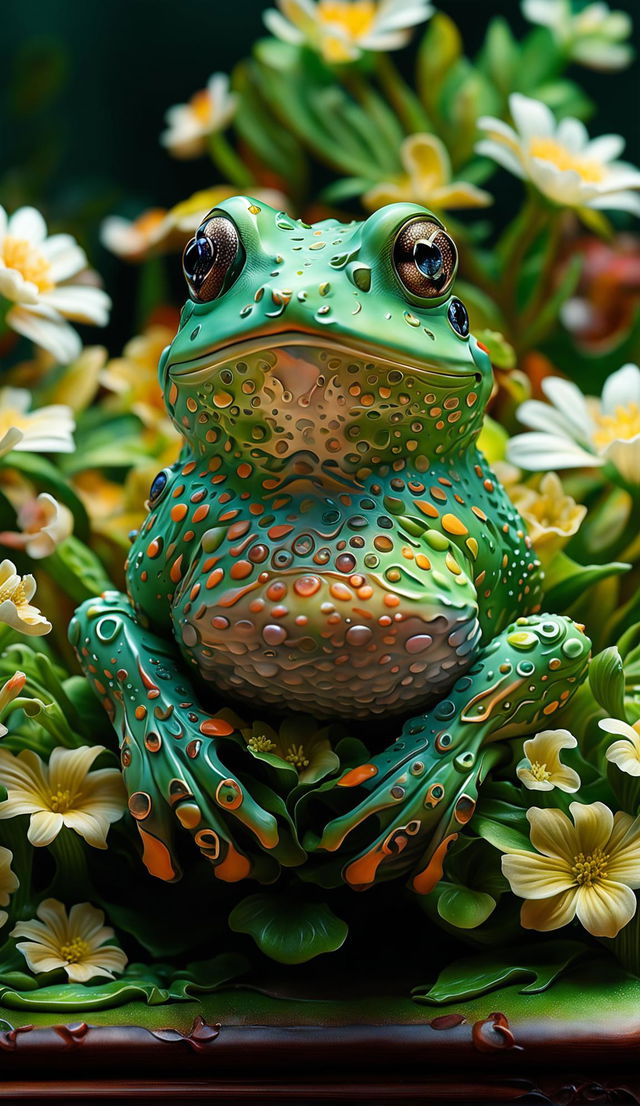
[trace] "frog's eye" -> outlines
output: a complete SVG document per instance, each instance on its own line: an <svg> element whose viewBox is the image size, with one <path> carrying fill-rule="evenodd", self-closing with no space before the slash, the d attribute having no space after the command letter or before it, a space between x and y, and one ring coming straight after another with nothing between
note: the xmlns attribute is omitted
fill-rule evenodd
<svg viewBox="0 0 640 1106"><path fill-rule="evenodd" d="M454 279L457 267L458 256L455 244L439 223L431 220L417 218L406 222L398 234L394 244L393 257L396 272L405 289L414 296L428 299L445 296Z"/></svg>
<svg viewBox="0 0 640 1106"><path fill-rule="evenodd" d="M240 271L245 256L237 229L229 218L212 213L207 216L185 248L183 255L183 269L189 288L191 296L196 302L206 302L215 299L233 283Z"/></svg>

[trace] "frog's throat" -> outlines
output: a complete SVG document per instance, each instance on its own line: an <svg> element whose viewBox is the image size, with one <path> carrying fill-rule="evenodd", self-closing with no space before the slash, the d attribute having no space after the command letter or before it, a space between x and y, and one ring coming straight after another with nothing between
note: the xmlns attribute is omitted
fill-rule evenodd
<svg viewBox="0 0 640 1106"><path fill-rule="evenodd" d="M340 355L372 360L379 367L403 371L429 377L434 383L450 387L456 382L467 385L474 381L479 385L482 378L479 369L473 369L468 364L436 362L425 358L412 358L404 352L373 342L359 341L352 343L335 340L328 336L300 331L255 333L251 338L214 348L189 361L168 363L167 371L170 378L196 384L209 380L213 371L233 361L237 362L247 357L271 350L276 351L290 346L305 347L315 350L324 350Z"/></svg>

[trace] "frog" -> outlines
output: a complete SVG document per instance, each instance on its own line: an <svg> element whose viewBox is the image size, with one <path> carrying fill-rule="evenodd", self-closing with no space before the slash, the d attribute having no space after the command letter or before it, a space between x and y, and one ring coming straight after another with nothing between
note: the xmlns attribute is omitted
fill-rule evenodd
<svg viewBox="0 0 640 1106"><path fill-rule="evenodd" d="M503 741L545 727L581 685L591 649L583 626L542 609L543 572L525 525L477 446L494 383L488 349L471 334L468 311L454 291L459 249L440 218L420 205L395 202L361 220L306 223L249 196L235 196L208 213L183 251L183 267L189 293L176 335L160 359L158 373L167 411L184 443L178 460L154 477L145 520L131 540L124 593L111 590L80 605L70 625L70 638L82 668L109 714L118 736L129 810L140 834L143 863L159 879L178 880L188 834L218 880L272 882L286 867L332 868L338 881L358 891L401 876L416 893L428 894L442 876L446 853L475 813L480 786L503 754ZM299 715L310 720L336 720L377 734L378 749L341 768L296 806L296 821L257 774L239 730L239 710L249 717Z"/></svg>

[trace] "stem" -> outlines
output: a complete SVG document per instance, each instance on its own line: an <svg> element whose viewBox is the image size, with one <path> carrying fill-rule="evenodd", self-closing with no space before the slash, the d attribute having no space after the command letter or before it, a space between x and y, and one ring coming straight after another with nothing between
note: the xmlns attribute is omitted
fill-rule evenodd
<svg viewBox="0 0 640 1106"><path fill-rule="evenodd" d="M525 257L548 220L551 209L542 203L537 193L531 192L520 214L507 229L498 245L497 250L502 262L502 271L499 292L499 301L503 307L504 314L511 324L512 334L516 329L515 325L518 315L518 302L517 297L520 271Z"/></svg>
<svg viewBox="0 0 640 1106"><path fill-rule="evenodd" d="M255 183L253 176L229 142L225 135L219 132L215 132L209 136L208 145L210 155L214 163L224 177L231 183L242 189L251 189Z"/></svg>
<svg viewBox="0 0 640 1106"><path fill-rule="evenodd" d="M408 134L432 130L429 120L419 100L403 79L389 56L383 53L378 53L376 60L376 68L378 79L392 106Z"/></svg>
<svg viewBox="0 0 640 1106"><path fill-rule="evenodd" d="M79 836L71 829L64 827L49 847L56 863L56 874L47 894L82 901L93 894L93 886L88 871L85 845Z"/></svg>
<svg viewBox="0 0 640 1106"><path fill-rule="evenodd" d="M545 246L540 275L538 282L530 300L520 319L520 327L525 337L528 330L535 322L541 308L548 298L550 285L556 266L559 249L562 241L565 218L565 212L560 209L552 211L547 242Z"/></svg>

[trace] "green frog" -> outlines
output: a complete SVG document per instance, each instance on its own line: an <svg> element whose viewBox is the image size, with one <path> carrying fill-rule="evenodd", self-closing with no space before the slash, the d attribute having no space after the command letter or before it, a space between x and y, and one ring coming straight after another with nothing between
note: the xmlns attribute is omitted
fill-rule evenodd
<svg viewBox="0 0 640 1106"><path fill-rule="evenodd" d="M175 338L160 359L159 375L168 413L185 441L179 462L157 475L150 489L147 519L134 537L126 567L127 595L111 591L79 608L69 630L78 658L113 720L120 742L124 776L149 871L168 881L180 877L175 835L183 827L221 880L274 879L281 866L337 861L341 879L358 891L402 874L419 893L428 893L440 877L447 848L473 815L478 788L496 758L496 741L545 727L582 681L590 649L582 628L566 618L539 613L543 574L524 525L476 446L493 383L489 353L472 335L465 305L452 293L458 260L456 244L433 213L410 203L387 205L363 222L306 224L249 197L234 197L209 213L184 251L183 266L190 293ZM387 733L386 748L338 773L292 816L255 773L230 706L254 717L292 711Z"/></svg>

